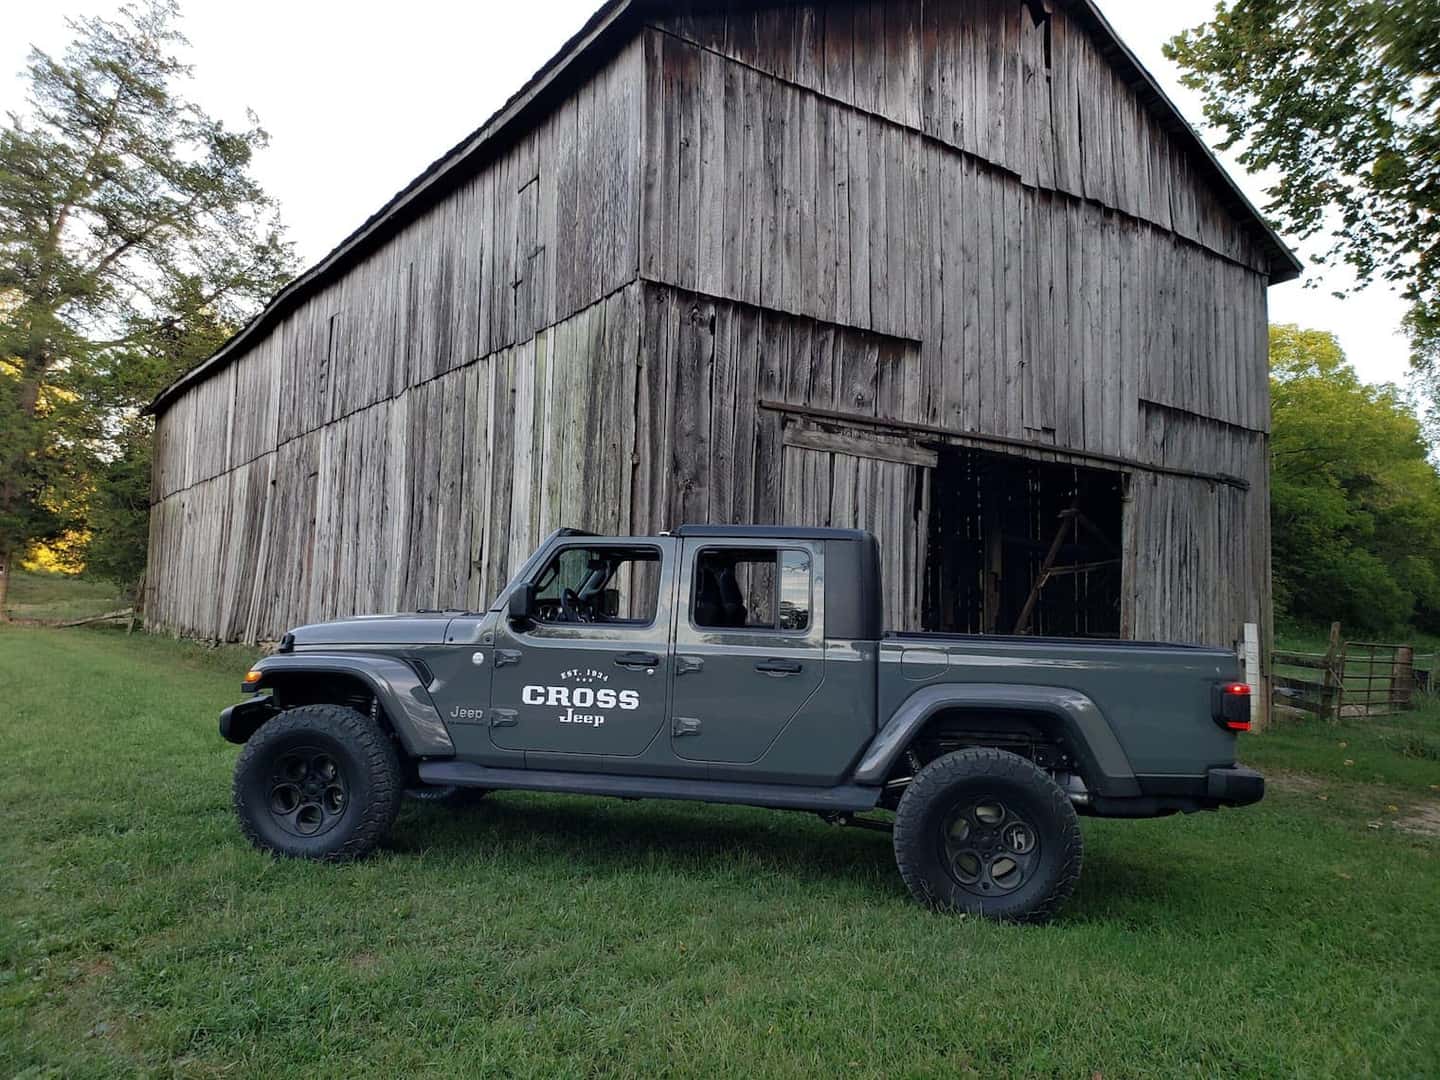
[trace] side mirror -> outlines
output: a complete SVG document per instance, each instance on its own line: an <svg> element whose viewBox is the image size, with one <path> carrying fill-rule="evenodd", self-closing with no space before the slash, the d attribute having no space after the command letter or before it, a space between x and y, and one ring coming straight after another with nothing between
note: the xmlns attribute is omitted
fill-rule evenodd
<svg viewBox="0 0 1440 1080"><path fill-rule="evenodd" d="M525 582L518 585L510 594L508 604L508 616L513 621L527 623L535 622L537 613L536 590L534 583L530 582Z"/></svg>

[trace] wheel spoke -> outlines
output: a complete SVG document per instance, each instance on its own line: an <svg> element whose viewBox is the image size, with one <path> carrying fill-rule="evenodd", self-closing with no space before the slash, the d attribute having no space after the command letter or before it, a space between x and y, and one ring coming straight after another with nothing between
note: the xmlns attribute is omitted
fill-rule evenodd
<svg viewBox="0 0 1440 1080"><path fill-rule="evenodd" d="M324 823L325 817L324 810L318 802L307 802L298 809L293 818L294 825L301 835L310 836L318 832Z"/></svg>
<svg viewBox="0 0 1440 1080"><path fill-rule="evenodd" d="M1007 814L1006 808L1000 803L986 802L973 807L974 820L979 824L985 827L991 827L998 826L1005 818Z"/></svg>
<svg viewBox="0 0 1440 1080"><path fill-rule="evenodd" d="M991 860L986 868L986 872L991 882L1003 890L1011 890L1023 882L1024 874L1016 860L1007 855L1001 855Z"/></svg>
<svg viewBox="0 0 1440 1080"><path fill-rule="evenodd" d="M979 883L985 871L985 862L978 852L967 850L957 853L953 858L951 864L956 877L962 884L974 885Z"/></svg>

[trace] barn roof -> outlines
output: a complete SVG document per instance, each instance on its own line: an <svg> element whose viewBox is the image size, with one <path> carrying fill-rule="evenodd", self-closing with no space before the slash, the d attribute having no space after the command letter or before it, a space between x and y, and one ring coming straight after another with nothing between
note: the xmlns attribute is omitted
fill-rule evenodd
<svg viewBox="0 0 1440 1080"><path fill-rule="evenodd" d="M608 0L544 66L483 125L434 162L316 264L293 279L256 316L207 359L162 390L144 411L151 414L161 414L185 389L222 369L301 301L336 276L353 261L426 206L427 200L444 192L448 181L486 158L502 151L634 36L647 16L708 8L759 6L797 0ZM1056 0L1093 38L1101 52L1142 101L1158 114L1171 134L1194 152L1197 164L1214 185L1223 205L1234 215L1252 220L1268 255L1271 282L1284 282L1298 277L1304 266L1252 203L1130 49L1120 39L1093 0Z"/></svg>

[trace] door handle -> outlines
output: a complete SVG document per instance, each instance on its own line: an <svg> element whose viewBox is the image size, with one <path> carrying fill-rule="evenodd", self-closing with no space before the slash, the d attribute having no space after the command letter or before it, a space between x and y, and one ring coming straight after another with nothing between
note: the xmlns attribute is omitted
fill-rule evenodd
<svg viewBox="0 0 1440 1080"><path fill-rule="evenodd" d="M755 669L766 674L779 675L797 674L802 672L804 666L797 661L778 659L769 659L755 663Z"/></svg>
<svg viewBox="0 0 1440 1080"><path fill-rule="evenodd" d="M701 734L701 721L697 718L676 716L673 721L672 732L675 737L691 736Z"/></svg>
<svg viewBox="0 0 1440 1080"><path fill-rule="evenodd" d="M658 666L659 658L656 654L641 652L627 652L618 654L614 661L616 665L627 668L652 668Z"/></svg>

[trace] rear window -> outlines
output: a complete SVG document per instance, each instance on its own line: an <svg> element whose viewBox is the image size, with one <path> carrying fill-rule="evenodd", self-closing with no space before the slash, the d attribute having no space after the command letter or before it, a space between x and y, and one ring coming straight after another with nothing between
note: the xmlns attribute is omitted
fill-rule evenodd
<svg viewBox="0 0 1440 1080"><path fill-rule="evenodd" d="M804 550L768 548L716 548L698 552L693 575L692 620L696 627L709 629L770 630L798 633L809 630L811 618L811 559Z"/></svg>

